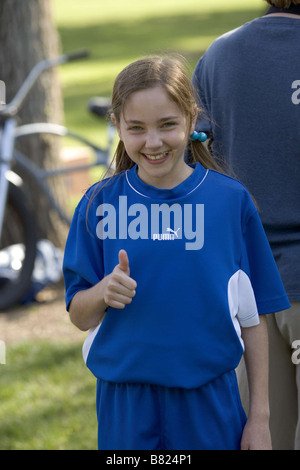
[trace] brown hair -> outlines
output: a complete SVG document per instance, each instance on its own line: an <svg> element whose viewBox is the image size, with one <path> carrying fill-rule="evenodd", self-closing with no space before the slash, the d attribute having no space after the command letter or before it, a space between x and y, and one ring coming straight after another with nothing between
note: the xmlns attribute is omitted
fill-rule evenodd
<svg viewBox="0 0 300 470"><path fill-rule="evenodd" d="M287 9L292 5L300 5L300 0L266 0L266 2L270 4L272 6L274 6L278 8L283 8Z"/></svg>
<svg viewBox="0 0 300 470"><path fill-rule="evenodd" d="M157 57L148 57L135 61L122 70L115 80L112 97L112 104L111 111L114 115L115 119L119 122L126 101L131 94L138 91L161 86L165 89L170 97L179 107L187 119L188 126L191 127L192 121L201 111L197 103L195 91L185 69L181 58ZM190 146L192 155L190 162L199 162L206 168L211 168L223 172L222 168L217 164L201 142L197 141L193 141ZM130 169L134 163L127 154L123 143L121 140L117 147L114 158L115 164L115 174L119 173L124 170Z"/></svg>

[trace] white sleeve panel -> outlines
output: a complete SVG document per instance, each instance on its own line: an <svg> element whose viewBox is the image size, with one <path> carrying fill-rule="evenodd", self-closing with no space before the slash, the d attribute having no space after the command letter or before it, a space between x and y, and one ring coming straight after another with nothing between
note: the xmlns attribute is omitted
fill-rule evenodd
<svg viewBox="0 0 300 470"><path fill-rule="evenodd" d="M239 293L238 291L239 299L239 310L237 315L239 322L242 327L249 327L257 325L260 323L258 311L255 298L253 289L249 278L244 271L240 270L239 273Z"/></svg>
<svg viewBox="0 0 300 470"><path fill-rule="evenodd" d="M241 327L251 327L259 324L259 317L255 298L252 286L249 278L245 272L239 269L230 279L228 283L228 298L229 308L234 325L238 333L236 326L237 320Z"/></svg>
<svg viewBox="0 0 300 470"><path fill-rule="evenodd" d="M87 363L87 360L90 349L97 334L101 325L101 322L97 327L90 329L88 335L83 344L82 351L82 353L85 364Z"/></svg>

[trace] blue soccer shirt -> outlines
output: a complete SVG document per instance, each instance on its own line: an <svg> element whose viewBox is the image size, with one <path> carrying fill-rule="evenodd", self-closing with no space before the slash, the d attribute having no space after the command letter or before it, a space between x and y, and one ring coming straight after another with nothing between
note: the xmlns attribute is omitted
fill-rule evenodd
<svg viewBox="0 0 300 470"><path fill-rule="evenodd" d="M86 364L97 378L118 383L147 383L172 387L197 388L237 366L244 351L239 328L259 324L259 315L286 309L289 303L257 212L249 194L242 184L213 170L207 170L197 163L190 177L173 189L160 189L147 185L137 176L137 166L101 183L102 187L93 200L88 213L88 229L86 218L87 206L94 188L90 189L80 202L75 212L65 249L64 268L67 309L75 292L91 287L112 271L118 263L118 253L121 248L127 250L130 266L130 276L137 281L136 294L131 304L120 310L109 307L102 324L90 332L83 349Z"/></svg>

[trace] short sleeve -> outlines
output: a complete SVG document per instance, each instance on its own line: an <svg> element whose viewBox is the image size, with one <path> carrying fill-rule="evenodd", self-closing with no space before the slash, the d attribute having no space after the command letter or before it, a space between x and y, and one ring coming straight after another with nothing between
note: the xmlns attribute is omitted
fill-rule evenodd
<svg viewBox="0 0 300 470"><path fill-rule="evenodd" d="M241 261L241 269L246 273L250 280L254 293L258 311L259 314L272 313L290 308L290 304L287 296L277 267L267 238L258 213L253 204L253 209L246 218L243 228L243 241Z"/></svg>
<svg viewBox="0 0 300 470"><path fill-rule="evenodd" d="M103 258L102 241L97 237L93 226L95 222L91 219L91 223L87 226L85 212L80 205L75 211L69 232L64 253L63 271L65 286L65 298L67 310L74 295L80 290L89 288L98 283L104 276Z"/></svg>

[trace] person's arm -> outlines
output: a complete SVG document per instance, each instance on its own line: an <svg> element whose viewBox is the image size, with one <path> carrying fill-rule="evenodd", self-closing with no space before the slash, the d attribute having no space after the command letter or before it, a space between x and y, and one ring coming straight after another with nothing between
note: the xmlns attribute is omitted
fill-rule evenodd
<svg viewBox="0 0 300 470"><path fill-rule="evenodd" d="M265 316L260 316L260 324L256 326L246 328L242 328L242 336L245 346L245 352L244 354L249 386L249 410L248 419L243 432L241 443L241 450L272 450L269 426L269 407L268 384L268 338L267 325Z"/></svg>
<svg viewBox="0 0 300 470"><path fill-rule="evenodd" d="M130 303L135 294L135 290L137 285L135 280L130 277L129 264L128 257L126 251L122 250L119 253L119 263L110 274L105 277L98 283L94 286L88 289L78 291L74 296L70 304L69 311L70 318L73 324L83 331L97 326L104 318L108 306L119 309L123 309L126 305Z"/></svg>

